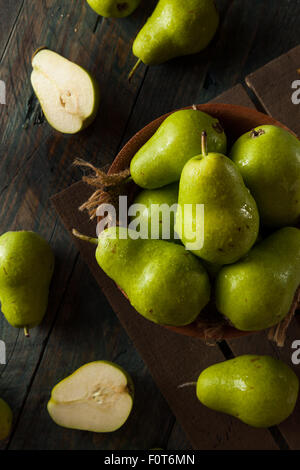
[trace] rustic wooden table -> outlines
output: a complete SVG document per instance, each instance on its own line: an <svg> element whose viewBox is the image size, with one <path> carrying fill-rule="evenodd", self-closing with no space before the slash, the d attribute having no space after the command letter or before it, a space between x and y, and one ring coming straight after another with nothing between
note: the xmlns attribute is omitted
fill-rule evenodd
<svg viewBox="0 0 300 470"><path fill-rule="evenodd" d="M6 364L0 366L0 395L10 403L14 412L14 429L9 441L1 444L0 448L17 449L148 449L155 446L170 449L190 449L191 445L154 382L147 368L126 334L62 224L50 201L50 197L81 178L81 172L72 166L73 158L79 156L100 166L107 164L130 137L148 122L166 112L189 104L206 102L244 80L246 76L299 43L300 17L300 0L217 0L222 19L220 30L212 45L204 52L198 55L174 60L167 64L154 68L141 67L130 85L126 75L135 61L131 53L132 39L151 11L156 1L145 0L131 17L121 20L110 20L99 17L89 8L84 0L45 0L37 2L26 0L0 0L0 79L6 83L6 105L0 103L1 143L0 200L1 204L1 232L20 229L35 230L48 239L56 254L56 269L52 285L48 312L41 326L33 330L30 339L8 325L4 318L0 319L0 340L5 341L7 353ZM46 406L52 387L60 380L84 363L103 358L118 362L132 374L137 390L134 411L124 428L113 434L103 435L67 430L57 427L48 416ZM31 54L40 45L45 45L89 69L98 79L102 92L101 108L93 125L79 135L67 136L55 132L44 120L30 84ZM225 417L217 418L212 428L210 421L214 415L206 413L207 424L203 422L203 448L231 448L300 449L299 406L296 415L288 424L257 434ZM223 344L212 349L192 340L190 348L201 352L201 367L225 356L246 352L269 353L290 360L290 345L280 354L259 335ZM259 90L264 86L268 92L264 110L273 105L272 113L299 133L299 106L298 119L276 106L278 96L272 92L274 81L272 66L268 82L256 74L250 83L257 96L246 90L256 105L262 107ZM248 96L238 88L241 104L252 104Z"/></svg>

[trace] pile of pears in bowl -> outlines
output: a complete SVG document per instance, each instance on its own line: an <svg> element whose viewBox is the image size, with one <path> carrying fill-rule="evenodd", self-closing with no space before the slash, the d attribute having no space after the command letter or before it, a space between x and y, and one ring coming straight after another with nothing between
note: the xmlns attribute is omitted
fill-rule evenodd
<svg viewBox="0 0 300 470"><path fill-rule="evenodd" d="M243 335L277 326L296 307L297 293L300 282L300 231L297 227L300 214L300 142L294 134L273 118L249 108L222 104L206 104L178 110L153 121L132 138L117 156L108 173L108 187L98 201L109 200L110 193L128 196L131 203L143 205L139 215L131 216L128 226L110 226L101 231L98 238L92 240L97 245L96 256L99 266L118 286L138 313L149 320L184 334L215 340ZM162 228L157 236L151 238L151 224L154 217L163 225L161 206L174 207L170 230L166 234ZM97 202L94 194L86 205L94 215ZM149 228L148 237L139 233L141 223ZM96 182L98 177L88 179Z"/></svg>

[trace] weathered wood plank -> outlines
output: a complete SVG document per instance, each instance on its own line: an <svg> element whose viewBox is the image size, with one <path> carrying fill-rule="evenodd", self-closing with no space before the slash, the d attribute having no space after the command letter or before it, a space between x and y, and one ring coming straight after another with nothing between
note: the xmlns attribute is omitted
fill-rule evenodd
<svg viewBox="0 0 300 470"><path fill-rule="evenodd" d="M266 112L282 122L300 136L300 104L292 101L292 96L296 89L291 87L294 81L299 80L298 89L300 85L300 75L296 72L300 67L300 45L287 53L274 60L258 70L246 77L246 83L254 92L260 101Z"/></svg>
<svg viewBox="0 0 300 470"><path fill-rule="evenodd" d="M70 29L74 20L78 26L86 29L85 22L90 15L84 3L72 2L35 2L25 1L0 65L0 74L7 84L7 105L0 105L1 133L1 168L0 197L2 202L1 221L1 232L17 229L35 230L50 241L57 256L56 267L52 288L56 295L50 296L48 313L41 327L34 330L29 341L25 340L19 332L7 324L2 316L0 320L1 328L1 339L5 341L7 348L8 364L0 368L1 377L0 390L12 406L16 423L34 373L38 363L64 292L67 281L75 260L76 250L68 243L57 219L49 204L49 195L60 187L61 175L53 182L53 166L51 150L46 147L43 153L39 153L39 146L45 137L52 132L46 124L43 131L33 124L34 119L29 119L27 128L23 127L26 114L27 98L33 96L29 80L30 72L30 55L38 45L47 43L58 44L54 37L49 41L49 34L56 27L61 33L60 43L71 41L76 42L71 38ZM69 31L69 39L63 39ZM61 152L62 161L65 155ZM6 445L2 442L1 447Z"/></svg>
<svg viewBox="0 0 300 470"><path fill-rule="evenodd" d="M9 40L14 24L20 13L23 4L23 0L1 0L0 3L0 61L6 46Z"/></svg>
<svg viewBox="0 0 300 470"><path fill-rule="evenodd" d="M9 449L74 449L78 450L97 449L113 450L118 449L148 449L156 443L160 436L165 434L173 418L165 401L159 394L143 362L137 355L134 348L97 285L84 263L80 261L77 265L71 280L67 295L59 311L59 315L29 394L26 405L12 443ZM57 426L48 415L46 407L53 386L83 364L100 359L112 360L123 366L132 376L135 384L135 403L133 411L125 426L118 431L110 434L98 434L65 429ZM34 419L38 415L40 419Z"/></svg>
<svg viewBox="0 0 300 470"><path fill-rule="evenodd" d="M43 350L63 296L68 278L72 271L77 252L69 242L49 202L49 195L56 187L57 180L50 161L42 159L42 154L38 153L35 159L31 160L13 183L0 197L2 210L1 215L1 233L10 230L34 230L48 240L54 250L56 258L56 263L49 301L48 312L40 327L33 329L30 338L26 339L22 332L10 326L2 315L0 320L1 339L6 343L8 361L6 365L0 367L0 395L4 395L12 406L16 423L34 373L39 362L40 356Z"/></svg>
<svg viewBox="0 0 300 470"><path fill-rule="evenodd" d="M186 435L182 429L181 425L176 421L169 436L166 447L164 447L164 443L160 444L164 450L166 448L169 450L192 450L192 446Z"/></svg>
<svg viewBox="0 0 300 470"><path fill-rule="evenodd" d="M46 123L40 125L39 108L30 83L31 65L31 57L34 51L41 45L46 45L89 68L90 62L89 53L94 54L93 43L89 43L89 49L77 45L76 36L82 33L91 34L88 27L92 13L86 2L64 1L58 3L54 0L47 2L32 2L25 0L8 46L0 64L0 77L6 84L6 91L7 105L0 106L1 135L1 153L0 178L0 192L5 188L47 136L54 132Z"/></svg>
<svg viewBox="0 0 300 470"><path fill-rule="evenodd" d="M130 348L131 371L141 385L137 409L139 418L143 411L144 395L156 403L157 413L147 407L148 419L151 424L153 434L149 433L148 439L157 440L164 425L168 431L169 420L173 421L173 417L159 392L149 377L149 373L141 364L141 360L133 347L129 348L127 344L128 340L125 334L119 334L119 322L101 295L97 295L94 290L88 290L94 282L88 271L82 274L82 262L74 271L75 279L71 276L76 259L76 251L70 242L68 234L63 230L53 211L48 196L61 185L71 184L72 180L60 160L53 163L50 156L49 160L45 159L49 145L44 145L0 198L1 207L7 207L10 202L19 209L16 213L6 212L2 218L2 227L34 229L46 237L51 237L51 244L55 250L57 261L54 282L51 288L50 303L47 316L40 327L33 330L31 339L27 341L2 318L3 336L8 348L8 357L14 351L8 366L1 368L0 392L10 403L18 420L10 448L46 448L52 441L54 448L81 448L81 435L64 431L64 437L60 445L61 435L46 413L46 405L50 393L44 395L44 390L50 391L53 386L65 373L65 363L69 365L69 372L82 364L83 351L90 353L101 344L104 352L99 357L118 361L118 357L123 357L123 352ZM50 363L55 356L55 365L47 367L46 376L39 363L57 314L59 319L58 331L66 338L61 340L54 336L49 355ZM139 434L138 446L135 435L136 422L132 421L127 432L131 436L120 444L119 438L110 445L143 448L144 439L143 432ZM83 321L82 312L86 315L88 308L95 319L91 329L95 330L95 344L88 331L92 322L86 325L87 331L77 325ZM74 328L83 333L76 361L73 349L75 343L69 341L70 331ZM64 162L64 150L69 154L69 149L62 142L56 144L56 152L61 155ZM38 390L34 381L33 393L27 397L31 381L38 367ZM95 437L87 432L87 438L82 444L93 449ZM105 313L110 322L95 327ZM70 309L78 312L78 322L69 317ZM68 298L64 301L65 292L71 277L72 281L68 289ZM31 412L33 416L40 415L40 420L27 419ZM24 403L26 399L25 413L18 417ZM49 433L45 434L39 431L49 426ZM27 432L28 422L32 427L32 433ZM57 356L58 344L61 344L61 353ZM101 444L106 448L110 441L108 440ZM80 290L81 278L86 281ZM52 378L48 369L53 370ZM41 413L41 402L44 409ZM86 346L91 345L92 351Z"/></svg>
<svg viewBox="0 0 300 470"><path fill-rule="evenodd" d="M214 60L208 72L208 85L204 95L205 102L209 100L226 89L243 80L245 76L256 70L271 60L286 52L293 47L299 44L299 29L300 1L286 1L280 2L272 0L246 2L241 0L231 2L221 30L221 37L216 52ZM274 83L271 78L270 84Z"/></svg>
<svg viewBox="0 0 300 470"><path fill-rule="evenodd" d="M252 108L256 108L255 107L251 99L244 88L240 83L229 90L225 91L213 99L211 102L231 104L243 106Z"/></svg>

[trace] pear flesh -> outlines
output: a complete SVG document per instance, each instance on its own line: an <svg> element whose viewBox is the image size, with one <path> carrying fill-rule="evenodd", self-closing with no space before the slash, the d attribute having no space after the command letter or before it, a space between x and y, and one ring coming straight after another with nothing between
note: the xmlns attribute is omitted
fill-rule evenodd
<svg viewBox="0 0 300 470"><path fill-rule="evenodd" d="M97 83L86 70L53 51L46 49L41 49L33 56L32 63L33 70L31 76L31 82L36 95L40 103L45 116L49 124L54 128L62 133L73 134L78 132L91 123L95 116L97 111L99 98L99 91Z"/></svg>
<svg viewBox="0 0 300 470"><path fill-rule="evenodd" d="M119 366L113 363L105 361L96 361L88 364L81 367L71 375L56 385L52 391L51 398L48 404L48 412L55 423L63 427L101 433L108 432L112 432L120 428L126 421L131 411L133 403L133 385L131 380L127 373Z"/></svg>
<svg viewBox="0 0 300 470"><path fill-rule="evenodd" d="M7 403L2 399L0 397L0 441L3 440L7 439L10 434L12 426L13 415L11 409Z"/></svg>
<svg viewBox="0 0 300 470"><path fill-rule="evenodd" d="M141 0L87 0L87 2L92 9L99 15L106 17L120 18L129 16L138 6Z"/></svg>

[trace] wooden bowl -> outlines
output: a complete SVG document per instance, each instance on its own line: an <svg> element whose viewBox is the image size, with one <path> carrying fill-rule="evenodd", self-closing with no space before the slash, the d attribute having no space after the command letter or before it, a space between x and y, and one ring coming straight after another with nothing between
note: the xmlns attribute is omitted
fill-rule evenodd
<svg viewBox="0 0 300 470"><path fill-rule="evenodd" d="M207 113L216 118L218 118L224 129L228 139L228 150L238 137L255 127L262 125L276 125L285 129L295 135L294 133L285 126L271 117L250 108L234 105L214 103L208 103L210 104L196 105L198 109ZM216 341L222 339L229 339L252 334L257 332L245 332L236 329L223 320L220 314L217 314L216 307L210 302L207 311L213 315L220 315L220 323L203 325L203 322L197 320L189 325L181 327L162 326L177 333L207 340ZM110 174L117 173L129 167L131 160L135 154L149 139L156 131L161 124L172 112L160 117L150 123L132 137L115 158L108 172ZM194 105L182 109L191 109ZM137 190L137 186L133 192L134 194ZM132 195L132 186L130 192Z"/></svg>

